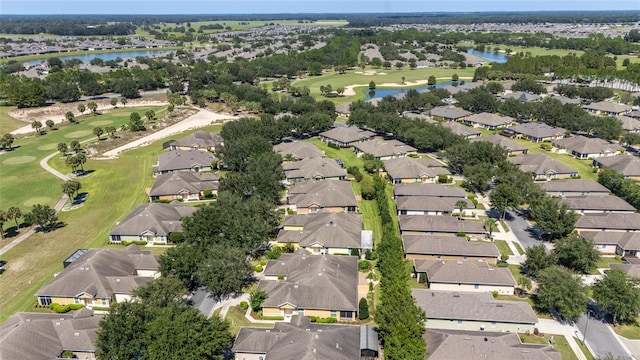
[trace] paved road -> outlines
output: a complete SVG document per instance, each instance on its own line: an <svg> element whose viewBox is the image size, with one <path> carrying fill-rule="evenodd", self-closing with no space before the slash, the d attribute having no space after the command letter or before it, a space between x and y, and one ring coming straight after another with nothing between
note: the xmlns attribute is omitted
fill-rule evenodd
<svg viewBox="0 0 640 360"><path fill-rule="evenodd" d="M201 312L204 316L209 317L212 312L214 307L216 303L215 299L209 296L209 294L204 287L200 287L194 292L191 297L192 306Z"/></svg>
<svg viewBox="0 0 640 360"><path fill-rule="evenodd" d="M513 211L507 211L508 215L506 221L508 225L511 229L517 238L524 249L528 248L533 246L542 244L541 241L533 237L529 231L530 227L529 223L525 219L525 218L517 214Z"/></svg>
<svg viewBox="0 0 640 360"><path fill-rule="evenodd" d="M609 358L619 360L628 359L632 359L632 358L617 337L612 331L607 324L602 322L596 318L592 317L587 321L587 315L583 314L578 320L576 325L583 335L586 333L586 342L594 352L593 355L599 358Z"/></svg>

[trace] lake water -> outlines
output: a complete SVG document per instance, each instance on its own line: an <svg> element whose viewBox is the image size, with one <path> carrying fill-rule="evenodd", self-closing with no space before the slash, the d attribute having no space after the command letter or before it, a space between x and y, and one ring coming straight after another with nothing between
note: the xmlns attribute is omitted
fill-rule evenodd
<svg viewBox="0 0 640 360"><path fill-rule="evenodd" d="M394 96L398 94L406 93L410 90L414 90L418 91L425 90L431 88L427 85L411 88L380 89L376 89L373 97L369 96L370 89L366 88L361 91L365 94L365 100L369 100L378 98L382 98L386 96ZM436 88L442 88L448 86L453 83L449 81L450 82L445 82L435 85Z"/></svg>
<svg viewBox="0 0 640 360"><path fill-rule="evenodd" d="M474 49L469 49L468 48L467 53L480 57L487 60L491 62L502 63L506 63L508 59L508 55L505 53L498 53L483 51L478 51Z"/></svg>
<svg viewBox="0 0 640 360"><path fill-rule="evenodd" d="M141 51L128 51L124 52L102 53L97 53L93 54L91 53L79 55L67 56L63 56L59 57L60 60L65 61L73 59L78 59L84 62L89 62L95 58L99 58L105 61L114 60L119 57L122 59L133 59L140 56L145 57L163 55L173 51L161 50L143 50ZM32 65L37 65L47 60L45 59L24 62ZM51 57L56 57L54 56L58 54L51 54Z"/></svg>

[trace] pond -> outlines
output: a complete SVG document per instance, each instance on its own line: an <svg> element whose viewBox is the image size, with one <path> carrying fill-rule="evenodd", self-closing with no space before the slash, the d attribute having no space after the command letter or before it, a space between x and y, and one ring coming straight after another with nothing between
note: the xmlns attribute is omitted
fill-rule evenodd
<svg viewBox="0 0 640 360"><path fill-rule="evenodd" d="M508 59L508 55L505 53L499 53L484 51L479 51L471 48L467 50L467 53L480 57L487 60L491 62L502 63L506 63Z"/></svg>
<svg viewBox="0 0 640 360"><path fill-rule="evenodd" d="M384 89L378 89L374 90L373 96L370 96L370 90L367 88L362 89L362 91L365 95L365 100L369 100L378 98L382 98L388 96L394 96L398 94L406 93L410 90L415 90L419 92L423 90L426 90L430 88L427 84L422 86L409 88L408 87L404 88ZM452 83L450 80L449 82L445 82L435 85L436 88L442 88L451 85Z"/></svg>
<svg viewBox="0 0 640 360"><path fill-rule="evenodd" d="M78 59L84 62L89 62L95 58L99 58L105 61L114 60L119 57L122 59L126 59L128 58L133 59L140 56L142 57L146 57L164 55L173 51L161 50L142 50L140 51L127 51L107 53L90 53L78 55L67 56L63 56L59 57L60 60L65 61L74 59ZM41 63L46 61L46 59L42 59L38 60L24 62L31 65L37 65ZM55 57L56 54L51 54L51 57Z"/></svg>

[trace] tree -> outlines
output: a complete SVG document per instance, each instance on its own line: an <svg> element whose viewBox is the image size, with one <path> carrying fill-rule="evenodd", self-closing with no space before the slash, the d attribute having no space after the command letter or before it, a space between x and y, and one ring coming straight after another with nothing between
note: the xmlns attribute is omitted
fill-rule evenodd
<svg viewBox="0 0 640 360"><path fill-rule="evenodd" d="M58 218L55 210L46 205L37 204L33 206L32 211L28 213L24 216L26 223L34 224L38 226L40 231L48 232L57 224Z"/></svg>
<svg viewBox="0 0 640 360"><path fill-rule="evenodd" d="M463 213L464 209L466 209L468 205L466 200L464 200L460 199L462 200L457 200L455 204L454 203L454 208L458 209L458 220L461 220Z"/></svg>
<svg viewBox="0 0 640 360"><path fill-rule="evenodd" d="M435 86L436 84L436 80L435 76L432 75L428 77L428 85L431 86Z"/></svg>
<svg viewBox="0 0 640 360"><path fill-rule="evenodd" d="M88 102L87 107L93 114L94 116L97 115L97 110L98 106L96 102L92 101L90 102Z"/></svg>
<svg viewBox="0 0 640 360"><path fill-rule="evenodd" d="M459 78L457 74L453 74L452 77L452 82L456 82L460 79Z"/></svg>
<svg viewBox="0 0 640 360"><path fill-rule="evenodd" d="M129 121L129 125L128 126L130 131L135 132L144 130L144 125L140 116L137 112L132 112L130 115Z"/></svg>
<svg viewBox="0 0 640 360"><path fill-rule="evenodd" d="M581 283L579 278L572 273L568 269L558 266L552 266L540 272L537 278L538 282L538 287L536 301L538 308L545 309L555 313L561 318L567 320L575 319L583 314L589 301L586 289Z"/></svg>
<svg viewBox="0 0 640 360"><path fill-rule="evenodd" d="M147 117L148 121L152 121L155 117L155 112L153 110L149 110L145 112L145 116Z"/></svg>
<svg viewBox="0 0 640 360"><path fill-rule="evenodd" d="M522 275L518 278L517 283L520 288L520 291L523 295L532 288L532 284L531 280L528 276Z"/></svg>
<svg viewBox="0 0 640 360"><path fill-rule="evenodd" d="M6 213L2 210L0 210L0 239L4 239L4 225L7 220L7 218Z"/></svg>
<svg viewBox="0 0 640 360"><path fill-rule="evenodd" d="M86 107L83 103L79 103L81 104L78 104L77 109L80 113L81 114L83 114L86 109Z"/></svg>
<svg viewBox="0 0 640 360"><path fill-rule="evenodd" d="M9 208L6 213L6 218L9 220L14 220L16 225L16 229L19 229L19 226L18 219L22 217L23 215L21 209L17 207L9 207Z"/></svg>
<svg viewBox="0 0 640 360"><path fill-rule="evenodd" d="M0 149L5 149L12 150L12 145L14 141L14 137L9 132L1 137L0 138Z"/></svg>
<svg viewBox="0 0 640 360"><path fill-rule="evenodd" d="M31 123L31 127L36 130L37 135L39 135L41 134L40 130L43 126L41 122L36 120Z"/></svg>
<svg viewBox="0 0 640 360"><path fill-rule="evenodd" d="M553 253L547 253L547 250L545 246L541 244L542 245L537 245L527 248L525 252L526 259L523 265L526 271L530 274L535 277L543 270L547 268L556 264L557 260Z"/></svg>
<svg viewBox="0 0 640 360"><path fill-rule="evenodd" d="M101 141L101 136L104 132L104 130L100 127L95 127L93 130L93 134L97 136L99 141L100 139Z"/></svg>
<svg viewBox="0 0 640 360"><path fill-rule="evenodd" d="M497 219L490 217L489 217L484 220L485 231L486 230L489 234L489 238L492 239L492 235L494 226L496 226L497 222Z"/></svg>
<svg viewBox="0 0 640 360"><path fill-rule="evenodd" d="M46 120L45 124L50 131L52 130L55 124L54 121L49 119L50 120Z"/></svg>
<svg viewBox="0 0 640 360"><path fill-rule="evenodd" d="M117 107L118 99L116 98L111 98L110 101L109 100L111 107L112 105L114 109L115 108Z"/></svg>
<svg viewBox="0 0 640 360"><path fill-rule="evenodd" d="M369 317L369 308L368 304L367 299L363 297L363 298L360 299L359 303L359 307L358 318L361 320L367 320Z"/></svg>
<svg viewBox="0 0 640 360"><path fill-rule="evenodd" d="M73 201L73 195L77 193L79 191L82 186L80 182L75 180L67 180L61 185L61 189L64 194L68 196L69 199Z"/></svg>
<svg viewBox="0 0 640 360"><path fill-rule="evenodd" d="M264 291L258 288L255 289L255 290L250 293L249 299L249 303L251 307L251 309L255 312L257 312L261 310L262 304L268 297L267 293Z"/></svg>
<svg viewBox="0 0 640 360"><path fill-rule="evenodd" d="M84 173L84 164L86 163L87 159L87 158L84 152L80 152L73 156L77 159L76 160L79 167L80 166L82 173Z"/></svg>
<svg viewBox="0 0 640 360"><path fill-rule="evenodd" d="M82 150L80 142L77 140L72 140L70 144L70 149L74 152L76 153L81 151Z"/></svg>
<svg viewBox="0 0 640 360"><path fill-rule="evenodd" d="M76 121L75 116L72 111L67 111L65 114L65 118L68 122L72 123L75 123Z"/></svg>
<svg viewBox="0 0 640 360"><path fill-rule="evenodd" d="M121 97L123 98L120 98L120 101L123 106L127 106L126 105L128 101L129 100L125 97Z"/></svg>
<svg viewBox="0 0 640 360"><path fill-rule="evenodd" d="M374 81L372 81L374 80L370 81L369 85L369 89L371 90L375 90L376 89L376 85Z"/></svg>
<svg viewBox="0 0 640 360"><path fill-rule="evenodd" d="M405 80L406 80L405 76L402 76L401 78L402 82L400 83L405 84Z"/></svg>
<svg viewBox="0 0 640 360"><path fill-rule="evenodd" d="M115 138L115 134L117 130L114 126L106 126L104 130L111 138Z"/></svg>
<svg viewBox="0 0 640 360"><path fill-rule="evenodd" d="M635 323L636 318L640 312L640 291L637 279L633 279L620 269L610 269L603 278L597 280L593 287L593 291L592 296L612 317L614 324L621 323Z"/></svg>
<svg viewBox="0 0 640 360"><path fill-rule="evenodd" d="M565 204L560 205L554 200L548 197L544 197L532 203L530 215L536 222L538 227L543 230L543 235L550 240L556 240L565 237L572 232L579 215L573 211Z"/></svg>
<svg viewBox="0 0 640 360"><path fill-rule="evenodd" d="M574 235L563 239L557 240L554 247L553 252L557 259L559 264L578 272L585 274L596 267L597 262L600 258L600 254L592 240L587 240L579 236Z"/></svg>
<svg viewBox="0 0 640 360"><path fill-rule="evenodd" d="M205 286L210 293L215 297L221 299L226 298L230 295L236 293L240 293L244 287L253 281L253 271L242 249L238 247L230 247L222 245L211 245L208 249L196 273L201 285Z"/></svg>
<svg viewBox="0 0 640 360"><path fill-rule="evenodd" d="M519 187L524 185L521 183L514 184L505 182L499 184L493 189L489 195L492 209L493 208L502 216L505 212L508 205L515 207L522 204L524 199L520 196Z"/></svg>
<svg viewBox="0 0 640 360"><path fill-rule="evenodd" d="M629 58L625 58L622 63L622 66L627 67L630 65L630 60Z"/></svg>

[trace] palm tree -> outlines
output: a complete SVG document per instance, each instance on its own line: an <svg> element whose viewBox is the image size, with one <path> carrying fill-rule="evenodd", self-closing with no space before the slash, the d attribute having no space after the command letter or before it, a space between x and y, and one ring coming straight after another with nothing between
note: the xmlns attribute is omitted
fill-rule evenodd
<svg viewBox="0 0 640 360"><path fill-rule="evenodd" d="M70 111L69 111L65 113L65 117L68 122L73 123L75 122L75 118L74 114Z"/></svg>
<svg viewBox="0 0 640 360"><path fill-rule="evenodd" d="M31 123L31 127L36 130L37 135L40 135L40 130L42 127L42 123L39 121L36 120Z"/></svg>
<svg viewBox="0 0 640 360"><path fill-rule="evenodd" d="M65 161L65 165L71 168L73 173L75 173L79 165L77 160L76 156L68 156Z"/></svg>
<svg viewBox="0 0 640 360"><path fill-rule="evenodd" d="M67 144L65 143L59 143L57 146L57 150L64 156L65 156L69 149Z"/></svg>
<svg viewBox="0 0 640 360"><path fill-rule="evenodd" d="M495 218L488 218L484 220L485 229L489 232L489 238L493 237L492 236L493 229L497 221Z"/></svg>
<svg viewBox="0 0 640 360"><path fill-rule="evenodd" d="M464 209L467 208L468 205L466 201L467 200L457 200L454 206L459 211L458 216L458 220L460 220L462 216L463 212Z"/></svg>
<svg viewBox="0 0 640 360"><path fill-rule="evenodd" d="M72 140L70 144L70 149L75 152L79 152L81 150L81 146L78 140Z"/></svg>
<svg viewBox="0 0 640 360"><path fill-rule="evenodd" d="M147 117L148 121L152 121L155 117L155 112L152 110L147 110L149 111L145 112L145 116Z"/></svg>
<svg viewBox="0 0 640 360"><path fill-rule="evenodd" d="M80 113L80 114L84 113L84 112L86 109L85 105L81 103L81 104L78 105L77 108Z"/></svg>
<svg viewBox="0 0 640 360"><path fill-rule="evenodd" d="M117 107L117 102L119 101L115 98L111 98L110 100L110 104L115 108Z"/></svg>
<svg viewBox="0 0 640 360"><path fill-rule="evenodd" d="M55 124L54 121L49 119L50 120L46 120L45 124L49 130L52 130Z"/></svg>
<svg viewBox="0 0 640 360"><path fill-rule="evenodd" d="M61 188L62 192L68 196L70 200L73 200L73 196L81 187L81 183L77 181L73 180L69 180L64 182L61 186Z"/></svg>
<svg viewBox="0 0 640 360"><path fill-rule="evenodd" d="M16 229L20 228L19 227L18 219L22 217L23 215L19 207L10 207L7 211L6 216L7 220L14 220L16 224Z"/></svg>
<svg viewBox="0 0 640 360"><path fill-rule="evenodd" d="M101 140L101 136L104 132L104 130L100 127L95 127L93 130L94 135L96 135L97 136L99 141Z"/></svg>
<svg viewBox="0 0 640 360"><path fill-rule="evenodd" d="M107 132L111 138L115 138L115 136L116 128L113 126L108 126L106 127L105 128L105 132Z"/></svg>
<svg viewBox="0 0 640 360"><path fill-rule="evenodd" d="M97 115L96 111L97 111L98 106L96 102L92 101L87 104L87 108L95 115Z"/></svg>
<svg viewBox="0 0 640 360"><path fill-rule="evenodd" d="M4 223L5 223L7 219L6 215L4 211L0 210L0 239L4 239Z"/></svg>
<svg viewBox="0 0 640 360"><path fill-rule="evenodd" d="M77 158L78 165L80 166L82 173L84 173L84 169L83 165L85 164L87 160L86 155L82 152L79 153L74 156Z"/></svg>
<svg viewBox="0 0 640 360"><path fill-rule="evenodd" d="M120 101L124 107L126 105L128 100L127 99L126 97L122 97L120 100Z"/></svg>
<svg viewBox="0 0 640 360"><path fill-rule="evenodd" d="M532 288L532 284L531 279L527 276L523 275L518 278L517 283L520 288L520 291L523 296L524 294L524 293Z"/></svg>

